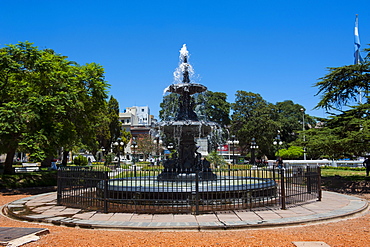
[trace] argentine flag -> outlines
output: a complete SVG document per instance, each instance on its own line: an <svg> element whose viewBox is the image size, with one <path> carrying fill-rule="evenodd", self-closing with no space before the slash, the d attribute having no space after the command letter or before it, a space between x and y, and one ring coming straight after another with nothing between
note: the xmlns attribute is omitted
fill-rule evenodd
<svg viewBox="0 0 370 247"><path fill-rule="evenodd" d="M358 28L358 15L356 15L354 31L354 45L355 51L354 55L355 59L354 63L357 64L359 64L364 61L363 60L360 53L360 42Z"/></svg>

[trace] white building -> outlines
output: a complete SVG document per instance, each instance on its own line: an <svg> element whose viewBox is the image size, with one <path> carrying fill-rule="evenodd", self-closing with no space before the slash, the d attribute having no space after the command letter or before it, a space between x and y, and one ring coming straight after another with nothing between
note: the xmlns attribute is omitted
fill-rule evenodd
<svg viewBox="0 0 370 247"><path fill-rule="evenodd" d="M142 134L149 134L152 127L153 120L154 116L150 114L150 110L148 106L134 106L132 107L127 107L124 112L119 114L119 119L122 124L122 130L124 130L131 133L132 136L135 137ZM129 143L125 148L126 158L127 159L131 159L130 154L132 154L131 143Z"/></svg>

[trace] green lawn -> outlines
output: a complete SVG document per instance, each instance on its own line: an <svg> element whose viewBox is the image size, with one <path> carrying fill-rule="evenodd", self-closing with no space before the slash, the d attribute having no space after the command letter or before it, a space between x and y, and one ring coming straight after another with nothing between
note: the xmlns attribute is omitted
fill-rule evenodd
<svg viewBox="0 0 370 247"><path fill-rule="evenodd" d="M340 176L348 180L354 181L369 180L370 182L370 177L366 177L366 173L365 169L359 168L352 169L346 168L323 168L322 167L321 172L322 177L329 177L336 176Z"/></svg>

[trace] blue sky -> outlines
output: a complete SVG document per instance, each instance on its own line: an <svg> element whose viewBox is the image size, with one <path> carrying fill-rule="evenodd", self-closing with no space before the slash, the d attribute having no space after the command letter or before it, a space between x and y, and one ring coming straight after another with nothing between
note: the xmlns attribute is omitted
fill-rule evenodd
<svg viewBox="0 0 370 247"><path fill-rule="evenodd" d="M80 64L95 62L101 64L105 68L107 81L111 84L110 93L119 101L121 110L134 105L149 106L153 115L158 116L159 105L162 101L164 88L173 83L173 73L178 64L179 51L185 42L191 55L189 62L193 65L196 75L192 81L207 86L210 91L225 92L228 96L228 101L233 103L236 90L242 90L259 94L267 101L273 103L290 100L305 107L308 114L315 116L326 116L323 110L312 110L319 100L314 84L327 73L327 68L353 64L354 38L353 34L355 15L359 14L359 30L362 50L370 43L370 0L348 1L341 0L279 1L234 0L224 1L192 0L184 1L170 0L166 1L130 0L112 1L108 0L102 1L95 0L85 1L17 0L19 1L2 1L0 11L0 46L28 40L40 48L50 48Z"/></svg>

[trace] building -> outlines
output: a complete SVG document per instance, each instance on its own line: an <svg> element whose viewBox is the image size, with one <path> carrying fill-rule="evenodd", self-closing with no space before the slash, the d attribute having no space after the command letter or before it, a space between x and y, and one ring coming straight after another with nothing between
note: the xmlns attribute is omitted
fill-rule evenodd
<svg viewBox="0 0 370 247"><path fill-rule="evenodd" d="M136 137L143 134L151 134L152 126L155 121L154 116L150 114L150 110L148 106L134 106L132 107L127 107L124 112L119 114L119 120L122 124L122 130L130 132L133 137ZM124 159L131 160L131 155L133 152L131 143L126 146L124 151L126 155Z"/></svg>

